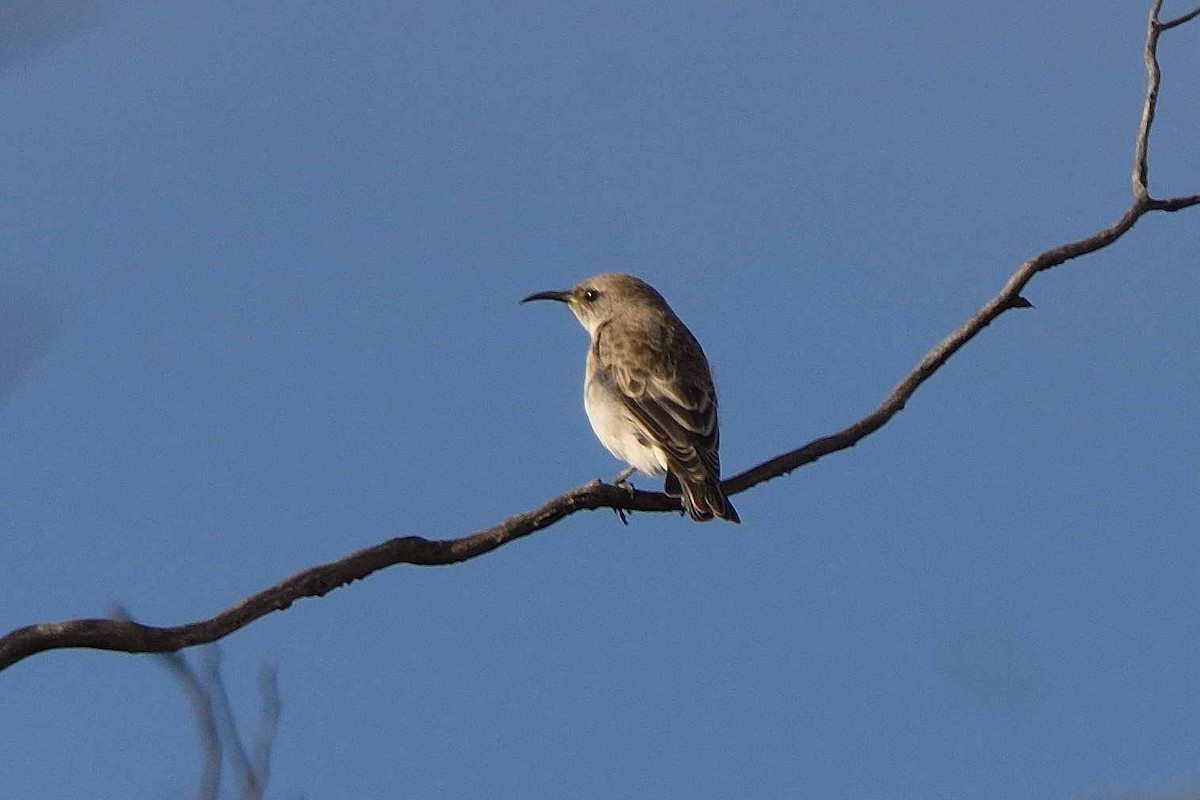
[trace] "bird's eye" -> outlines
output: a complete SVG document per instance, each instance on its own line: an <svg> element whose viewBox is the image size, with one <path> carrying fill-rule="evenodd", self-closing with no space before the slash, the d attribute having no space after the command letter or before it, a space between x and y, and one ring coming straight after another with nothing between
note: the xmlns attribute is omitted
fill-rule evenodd
<svg viewBox="0 0 1200 800"><path fill-rule="evenodd" d="M586 289L583 294L583 299L588 302L592 302L596 300L599 296L599 292L594 289Z"/></svg>

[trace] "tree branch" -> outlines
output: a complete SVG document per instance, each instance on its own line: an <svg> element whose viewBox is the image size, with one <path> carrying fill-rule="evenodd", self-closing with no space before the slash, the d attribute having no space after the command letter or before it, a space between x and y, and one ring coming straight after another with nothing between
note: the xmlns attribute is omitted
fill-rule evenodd
<svg viewBox="0 0 1200 800"><path fill-rule="evenodd" d="M423 566L455 564L479 556L544 529L579 511L602 509L651 512L681 511L679 500L659 493L628 490L597 481L575 488L530 511L516 515L496 525L456 539L431 540L415 536L394 538L336 561L309 568L238 603L208 619L173 627L147 626L128 619L81 619L21 627L0 639L0 671L36 653L63 648L87 648L136 653L161 653L213 642L270 613L286 609L302 597L317 597L398 563ZM1144 52L1148 80L1140 123L1135 139L1131 206L1114 222L1091 236L1044 251L1021 264L995 296L927 353L872 412L847 427L764 462L723 482L727 493L736 494L854 445L887 424L907 403L919 387L964 346L1007 310L1031 306L1020 294L1035 275L1109 246L1131 229L1140 218L1150 211L1174 212L1200 204L1200 194L1158 200L1149 195L1149 138L1156 110L1161 75L1156 55L1160 35L1199 16L1200 9L1165 23L1159 21L1162 0L1152 0Z"/></svg>
<svg viewBox="0 0 1200 800"><path fill-rule="evenodd" d="M1196 9L1173 20L1158 25L1160 31L1165 31L1186 23L1200 14L1200 7L1197 7ZM1158 9L1156 7L1155 12L1155 18L1157 18L1157 13Z"/></svg>

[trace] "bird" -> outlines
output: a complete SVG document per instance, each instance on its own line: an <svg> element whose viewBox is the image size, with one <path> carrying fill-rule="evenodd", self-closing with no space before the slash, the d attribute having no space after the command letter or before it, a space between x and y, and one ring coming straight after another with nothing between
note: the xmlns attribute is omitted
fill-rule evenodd
<svg viewBox="0 0 1200 800"><path fill-rule="evenodd" d="M595 435L614 456L628 465L614 481L621 485L635 469L648 476L666 475L664 493L680 498L683 509L697 523L716 518L740 524L739 515L721 487L720 474L718 404L709 363L698 341L656 289L637 277L621 273L605 273L586 279L571 289L535 292L520 302L550 300L565 303L591 337L585 367L584 406Z"/></svg>

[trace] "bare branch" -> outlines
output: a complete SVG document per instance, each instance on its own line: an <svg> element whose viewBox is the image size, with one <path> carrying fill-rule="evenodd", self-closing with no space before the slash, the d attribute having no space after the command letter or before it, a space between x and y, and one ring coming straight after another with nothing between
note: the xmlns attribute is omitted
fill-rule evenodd
<svg viewBox="0 0 1200 800"><path fill-rule="evenodd" d="M1165 31L1186 23L1200 15L1200 7L1197 7L1196 9L1175 19L1159 25L1159 31Z"/></svg>
<svg viewBox="0 0 1200 800"><path fill-rule="evenodd" d="M1148 204L1150 209L1171 212L1180 210L1200 204L1200 194L1195 194L1162 200L1150 199Z"/></svg>
<svg viewBox="0 0 1200 800"><path fill-rule="evenodd" d="M208 619L173 627L146 626L127 619L81 619L19 628L0 639L0 671L27 657L47 650L79 647L136 653L169 652L217 640L272 612L286 609L299 599L319 596L398 563L422 566L455 564L479 556L548 527L579 511L607 508L621 511L680 512L679 500L659 493L636 491L597 482L575 488L530 511L516 515L496 525L458 539L434 540L413 536L392 539L337 560L305 570L238 603ZM1007 310L1031 306L1021 293L1035 275L1111 245L1150 211L1174 212L1200 204L1200 194L1157 200L1149 195L1149 138L1154 119L1161 76L1157 58L1159 35L1200 15L1200 9L1166 24L1158 21L1162 0L1153 0L1144 51L1147 74L1147 88L1134 148L1133 203L1116 221L1091 236L1047 250L1023 262L993 298L930 350L872 412L840 431L773 458L723 482L727 494L735 494L852 446L882 427L904 407L918 388L958 351Z"/></svg>
<svg viewBox="0 0 1200 800"><path fill-rule="evenodd" d="M1148 196L1149 168L1148 163L1149 135L1154 119L1161 80L1161 73L1157 58L1157 43L1162 30L1158 18L1163 0L1153 0L1148 20L1144 58L1147 75L1147 85L1139 129L1135 141L1134 167L1132 177L1132 186L1135 202Z"/></svg>

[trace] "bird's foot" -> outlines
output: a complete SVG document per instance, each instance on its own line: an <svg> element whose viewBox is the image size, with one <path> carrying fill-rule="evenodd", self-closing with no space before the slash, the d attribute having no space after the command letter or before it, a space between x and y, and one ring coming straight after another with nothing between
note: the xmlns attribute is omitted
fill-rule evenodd
<svg viewBox="0 0 1200 800"><path fill-rule="evenodd" d="M613 479L612 484L616 487L626 490L632 500L635 489L628 479L635 469L634 467L630 466L624 469ZM618 507L614 507L614 510L624 525L628 526L628 511Z"/></svg>

